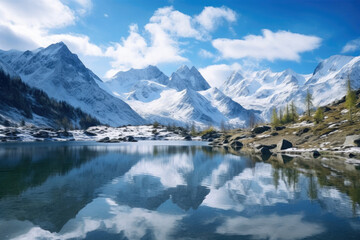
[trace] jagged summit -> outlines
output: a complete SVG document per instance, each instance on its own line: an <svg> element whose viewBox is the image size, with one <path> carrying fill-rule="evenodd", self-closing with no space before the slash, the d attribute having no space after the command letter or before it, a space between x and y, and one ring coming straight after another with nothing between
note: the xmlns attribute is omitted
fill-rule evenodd
<svg viewBox="0 0 360 240"><path fill-rule="evenodd" d="M190 69L185 65L183 65L175 72L170 76L168 87L174 88L180 91L184 89L191 89L196 91L200 91L205 90L210 88L210 86L200 73L194 66Z"/></svg>

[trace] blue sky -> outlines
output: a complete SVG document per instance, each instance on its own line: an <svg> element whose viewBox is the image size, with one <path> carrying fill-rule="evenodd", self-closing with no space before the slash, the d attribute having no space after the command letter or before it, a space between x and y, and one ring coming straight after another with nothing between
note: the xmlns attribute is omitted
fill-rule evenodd
<svg viewBox="0 0 360 240"><path fill-rule="evenodd" d="M47 46L54 42L63 41L69 46L70 50L79 55L80 59L101 78L108 77L120 70L156 65L168 75L182 64L194 65L207 77L227 75L234 70L261 69L270 68L274 71L281 71L289 67L300 73L311 73L319 61L335 54L360 55L360 2L348 0L329 1L323 0L259 1L255 0L241 1L228 0L218 1L193 0L189 1L170 0L50 0L14 0L0 2L0 49L14 49L24 50ZM210 78L210 82L216 81Z"/></svg>

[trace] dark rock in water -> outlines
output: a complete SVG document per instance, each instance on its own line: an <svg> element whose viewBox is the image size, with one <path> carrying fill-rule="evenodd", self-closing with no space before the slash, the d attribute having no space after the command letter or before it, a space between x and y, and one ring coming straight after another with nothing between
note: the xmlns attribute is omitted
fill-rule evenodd
<svg viewBox="0 0 360 240"><path fill-rule="evenodd" d="M268 147L263 147L259 149L259 153L261 153L261 155L266 155L270 156L272 154Z"/></svg>
<svg viewBox="0 0 360 240"><path fill-rule="evenodd" d="M310 131L310 128L306 127L301 129L296 133L297 136L301 136L301 135Z"/></svg>
<svg viewBox="0 0 360 240"><path fill-rule="evenodd" d="M103 138L97 141L100 142L109 142L110 141L109 137L104 137L106 138Z"/></svg>
<svg viewBox="0 0 360 240"><path fill-rule="evenodd" d="M346 136L346 137L345 141L343 145L346 147L360 147L360 135L349 135L351 136Z"/></svg>
<svg viewBox="0 0 360 240"><path fill-rule="evenodd" d="M293 160L293 157L283 154L277 154L277 157L278 161L285 164Z"/></svg>
<svg viewBox="0 0 360 240"><path fill-rule="evenodd" d="M192 139L190 135L186 135L184 138L184 140L189 141L193 140Z"/></svg>
<svg viewBox="0 0 360 240"><path fill-rule="evenodd" d="M137 142L137 140L132 136L128 136L124 138L126 139L125 140L128 142Z"/></svg>
<svg viewBox="0 0 360 240"><path fill-rule="evenodd" d="M257 134L258 134L262 133L271 129L271 127L267 126L258 126L260 127L256 127L252 129L252 133Z"/></svg>
<svg viewBox="0 0 360 240"><path fill-rule="evenodd" d="M317 158L322 155L316 150L312 150L314 151L307 151L302 153L303 156L308 157Z"/></svg>
<svg viewBox="0 0 360 240"><path fill-rule="evenodd" d="M278 131L282 130L286 128L285 126L277 126L273 128L277 131Z"/></svg>
<svg viewBox="0 0 360 240"><path fill-rule="evenodd" d="M92 132L86 131L84 131L84 134L87 136L97 136L97 134Z"/></svg>
<svg viewBox="0 0 360 240"><path fill-rule="evenodd" d="M40 138L49 138L49 133L46 131L40 131L35 133L34 133L33 137Z"/></svg>
<svg viewBox="0 0 360 240"><path fill-rule="evenodd" d="M57 133L57 137L61 137L59 138L64 137L73 137L73 134L66 131L58 131Z"/></svg>
<svg viewBox="0 0 360 240"><path fill-rule="evenodd" d="M232 141L230 144L231 148L236 149L234 150L238 150L242 148L243 146L243 144L239 141Z"/></svg>
<svg viewBox="0 0 360 240"><path fill-rule="evenodd" d="M284 149L292 148L293 146L291 142L284 139L282 139L277 145L277 151L286 150Z"/></svg>

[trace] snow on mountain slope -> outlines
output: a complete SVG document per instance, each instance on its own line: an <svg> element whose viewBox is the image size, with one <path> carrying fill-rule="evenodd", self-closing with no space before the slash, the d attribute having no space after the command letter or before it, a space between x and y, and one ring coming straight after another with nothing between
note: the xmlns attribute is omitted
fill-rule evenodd
<svg viewBox="0 0 360 240"><path fill-rule="evenodd" d="M183 66L173 73L171 78L166 80L164 75L155 67L150 66L144 69L133 69L129 71L117 73L112 80L99 84L106 90L125 101L143 117L152 121L157 121L164 124L171 123L182 125L190 124L194 122L198 125L204 127L210 125L220 126L221 122L225 123L232 126L247 126L249 119L250 113L254 113L243 108L237 103L233 101L218 90L211 90L208 84L194 66L190 70L187 66ZM204 93L198 92L200 89Z"/></svg>
<svg viewBox="0 0 360 240"><path fill-rule="evenodd" d="M206 80L205 80L199 72L194 66L190 69L185 65L181 67L175 72L170 76L168 87L176 89L180 91L184 89L191 89L196 91L200 91L209 89L210 87Z"/></svg>
<svg viewBox="0 0 360 240"><path fill-rule="evenodd" d="M249 125L249 122L252 117L253 116L257 122L263 120L258 117L259 112L254 111L252 110L248 110L244 108L238 103L234 101L229 97L216 88L212 88L198 93L202 94L210 102L213 107L218 109L227 119L226 123L227 123L233 127L245 127Z"/></svg>
<svg viewBox="0 0 360 240"><path fill-rule="evenodd" d="M221 90L235 101L239 103L247 109L261 110L263 119L269 119L270 112L273 106L281 106L286 103L289 103L296 95L299 90L299 86L306 81L305 77L296 73L289 69L282 72L274 73L268 70L246 73L235 73L221 86Z"/></svg>
<svg viewBox="0 0 360 240"><path fill-rule="evenodd" d="M270 120L270 114L273 107L283 108L293 100L297 106L300 113L305 109L304 100L307 89L312 93L314 100L313 102L316 107L328 104L343 97L346 93L346 83L349 76L353 89L360 89L360 57L355 57L335 55L321 62L317 67L312 75L304 75L298 74L289 69L282 72L275 73L268 70L244 73L237 72L232 75L220 88L224 93L243 106L248 109L254 109L262 111L262 115L265 119Z"/></svg>
<svg viewBox="0 0 360 240"><path fill-rule="evenodd" d="M313 94L314 98L314 105L319 106L324 105L330 103L335 100L342 98L346 94L347 88L347 81L350 77L352 87L356 89L360 88L360 57L355 57L335 55L325 60L318 65L314 72L313 76L308 80L304 86L304 89L308 89Z"/></svg>
<svg viewBox="0 0 360 240"><path fill-rule="evenodd" d="M210 102L203 96L194 90L186 89L179 91L169 88L160 93L160 98L157 99L150 102L135 101L133 100L128 102L131 106L145 118L160 122L165 124L170 123L174 123L182 125L190 124L194 123L199 126L204 127L211 125L220 126L220 122L228 120L219 111L219 110L212 106Z"/></svg>
<svg viewBox="0 0 360 240"><path fill-rule="evenodd" d="M128 71L123 72L121 71L116 74L109 80L104 83L110 91L115 95L125 98L127 97L126 95L137 89L138 84L150 84L148 83L139 83L145 80L164 85L168 85L169 78L156 67L151 65L143 69L131 69Z"/></svg>
<svg viewBox="0 0 360 240"><path fill-rule="evenodd" d="M1 60L0 58L0 71L2 71L6 74L10 76L11 78L15 78L18 77L18 76L14 70L7 64L2 61Z"/></svg>
<svg viewBox="0 0 360 240"><path fill-rule="evenodd" d="M58 100L65 101L74 106L79 108L97 118L103 123L109 124L115 126L127 124L141 124L146 122L124 102L108 93L99 87L97 83L102 82L94 73L87 69L75 54L72 54L64 43L59 43L51 45L46 48L33 51L20 52L12 51L0 51L0 58L13 68L16 73L29 85L43 90L50 96Z"/></svg>

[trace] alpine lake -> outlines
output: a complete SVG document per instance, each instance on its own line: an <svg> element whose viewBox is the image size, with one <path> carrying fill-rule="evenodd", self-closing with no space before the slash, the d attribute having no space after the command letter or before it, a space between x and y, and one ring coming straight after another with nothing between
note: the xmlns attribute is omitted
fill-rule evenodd
<svg viewBox="0 0 360 240"><path fill-rule="evenodd" d="M8 143L0 145L0 239L127 239L131 240L150 239L301 239L360 239L360 169L355 165L348 164L342 160L320 157L316 159L305 159L300 157L280 155L264 159L259 156L239 153L234 154L225 149L212 148L203 142L140 141L135 143L55 142L31 143Z"/></svg>

